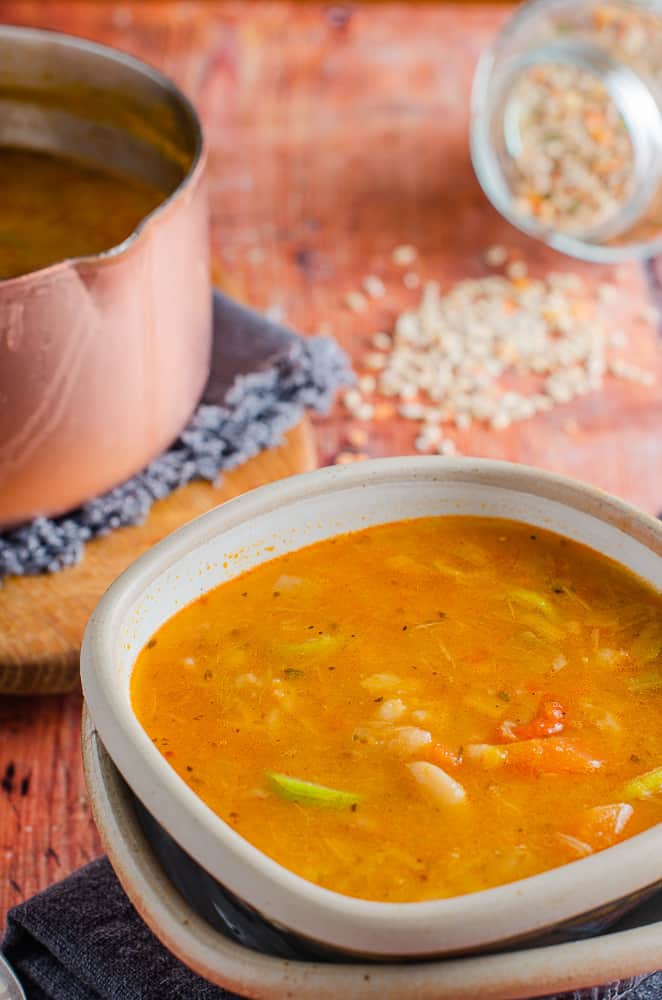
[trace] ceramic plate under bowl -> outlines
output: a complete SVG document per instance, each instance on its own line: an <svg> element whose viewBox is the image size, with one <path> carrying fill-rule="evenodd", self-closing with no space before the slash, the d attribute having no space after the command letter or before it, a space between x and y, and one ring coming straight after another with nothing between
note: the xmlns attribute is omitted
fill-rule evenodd
<svg viewBox="0 0 662 1000"><path fill-rule="evenodd" d="M10 967L0 954L0 1000L26 1000L24 992L18 980Z"/></svg>
<svg viewBox="0 0 662 1000"><path fill-rule="evenodd" d="M650 971L662 967L662 896L656 897L629 915L622 928L592 939L485 956L437 961L379 964L294 961L267 956L238 945L211 927L185 902L166 877L148 843L137 819L133 796L105 750L88 713L84 713L82 746L87 785L94 816L107 854L127 895L157 938L186 965L211 982L251 998L263 1000L335 1000L343 996L358 1000L477 1000L517 1000L568 993L575 1000L613 1000L622 997ZM611 983L599 991L591 988L594 983Z"/></svg>

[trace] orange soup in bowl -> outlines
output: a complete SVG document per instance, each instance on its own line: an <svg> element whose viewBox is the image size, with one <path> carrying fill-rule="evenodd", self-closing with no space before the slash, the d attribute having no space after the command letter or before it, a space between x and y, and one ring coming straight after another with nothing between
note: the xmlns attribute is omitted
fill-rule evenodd
<svg viewBox="0 0 662 1000"><path fill-rule="evenodd" d="M158 630L139 655L132 679L132 705L140 724L182 779L240 835L286 868L321 886L361 899L397 902L446 898L511 882L587 856L656 824L662 817L662 598L650 586L613 561L574 541L526 524L492 518L448 516L401 521L338 536L273 559L225 583L185 607Z"/></svg>

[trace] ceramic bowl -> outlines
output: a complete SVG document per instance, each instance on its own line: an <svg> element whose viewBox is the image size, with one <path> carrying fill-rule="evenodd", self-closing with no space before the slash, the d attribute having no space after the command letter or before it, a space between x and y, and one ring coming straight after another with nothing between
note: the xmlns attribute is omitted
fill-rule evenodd
<svg viewBox="0 0 662 1000"><path fill-rule="evenodd" d="M92 810L105 850L128 897L158 939L188 967L218 986L263 1000L336 1000L341 997L363 1000L512 1000L540 997L568 1000L622 1000L655 969L662 967L662 893L636 908L607 934L586 940L484 956L437 961L389 963L318 962L278 958L241 946L228 931L214 929L197 907L187 903L161 865L138 818L138 802L107 753L87 711L83 719L83 759Z"/></svg>
<svg viewBox="0 0 662 1000"><path fill-rule="evenodd" d="M137 654L156 629L183 606L216 585L266 560L341 532L405 518L433 515L470 514L514 519L576 539L622 563L657 588L662 588L662 524L615 499L578 483L522 466L474 459L399 458L317 471L256 490L217 508L168 537L129 568L108 591L93 614L85 634L81 662L83 688L91 717L112 759L147 813L236 907L227 920L262 919L310 955L342 954L375 959L444 955L594 934L610 924L662 884L662 824L588 858L510 884L450 899L412 903L380 903L347 897L313 884L287 870L248 843L209 809L171 768L142 729L130 706L129 681ZM224 905L210 897L209 907ZM177 866L174 854L167 863Z"/></svg>

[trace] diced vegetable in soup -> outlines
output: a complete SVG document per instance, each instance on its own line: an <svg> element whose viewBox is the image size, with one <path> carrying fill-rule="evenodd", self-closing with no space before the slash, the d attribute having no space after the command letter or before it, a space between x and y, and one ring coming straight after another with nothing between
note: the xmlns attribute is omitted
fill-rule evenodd
<svg viewBox="0 0 662 1000"><path fill-rule="evenodd" d="M170 618L140 653L132 679L133 706L139 720L167 761L204 801L246 839L287 868L313 882L351 896L383 901L414 901L452 896L503 884L590 855L662 820L662 601L659 594L624 568L579 544L537 528L490 518L444 517L399 522L339 536L270 561L217 588Z"/></svg>

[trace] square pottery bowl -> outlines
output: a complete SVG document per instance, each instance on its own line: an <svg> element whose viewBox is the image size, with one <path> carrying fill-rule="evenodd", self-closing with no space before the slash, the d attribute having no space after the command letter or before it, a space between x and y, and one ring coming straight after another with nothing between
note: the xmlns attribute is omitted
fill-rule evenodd
<svg viewBox="0 0 662 1000"><path fill-rule="evenodd" d="M662 589L662 524L615 499L586 486L527 467L474 459L398 458L322 470L282 481L230 501L177 531L138 560L109 589L92 616L85 635L81 663L83 688L89 712L106 750L141 805L143 821L171 878L183 890L206 898L206 909L249 939L256 927L272 929L271 953L325 957L342 955L372 960L437 956L575 938L598 933L662 884L662 824L599 853L511 884L452 898L413 903L383 903L351 898L320 887L294 874L250 844L221 819L185 784L155 747L133 713L130 698L130 678L137 655L156 629L186 604L222 582L281 554L344 532L407 518L464 514L507 518L554 531L585 544L630 569L657 589Z"/></svg>

